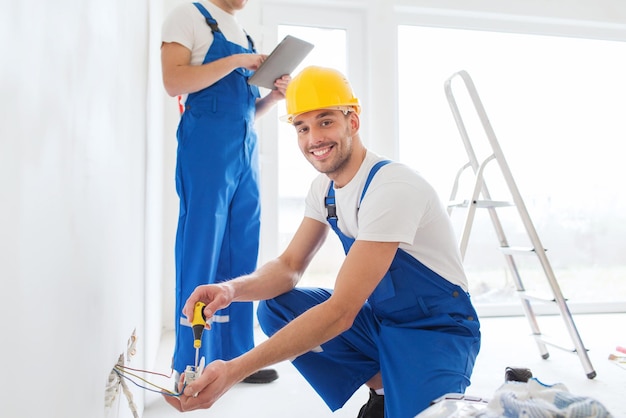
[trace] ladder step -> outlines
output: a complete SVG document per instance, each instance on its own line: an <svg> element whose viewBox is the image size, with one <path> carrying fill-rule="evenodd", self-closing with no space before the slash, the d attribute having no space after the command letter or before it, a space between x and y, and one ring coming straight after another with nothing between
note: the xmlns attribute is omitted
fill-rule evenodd
<svg viewBox="0 0 626 418"><path fill-rule="evenodd" d="M475 205L478 208L484 208L505 207L514 206L514 203L509 201L482 200L476 200L470 202ZM455 200L448 203L448 207L468 207L470 204L469 200Z"/></svg>
<svg viewBox="0 0 626 418"><path fill-rule="evenodd" d="M547 303L548 304L556 303L556 299L552 299L539 297L527 294L524 290L518 292L520 298L535 302Z"/></svg>
<svg viewBox="0 0 626 418"><path fill-rule="evenodd" d="M534 334L531 336L537 340L542 342L547 345L549 345L562 350L574 353L578 353L577 352L576 348L572 347L568 347L564 346L552 338L542 334ZM586 348L585 351L589 351Z"/></svg>
<svg viewBox="0 0 626 418"><path fill-rule="evenodd" d="M451 208L456 207L467 207L469 203L469 201L467 200L453 200L455 201L450 201L447 206Z"/></svg>
<svg viewBox="0 0 626 418"><path fill-rule="evenodd" d="M512 255L518 254L521 255L531 255L536 253L536 252L535 248L531 247L518 247L506 246L502 246L501 245L500 250L503 254ZM544 249L545 252L548 249Z"/></svg>

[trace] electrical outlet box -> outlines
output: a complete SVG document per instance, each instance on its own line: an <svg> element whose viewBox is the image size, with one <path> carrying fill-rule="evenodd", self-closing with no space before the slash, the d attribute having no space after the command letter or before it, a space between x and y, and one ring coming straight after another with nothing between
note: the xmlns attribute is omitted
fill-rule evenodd
<svg viewBox="0 0 626 418"><path fill-rule="evenodd" d="M199 378L203 371L205 364L205 359L206 358L202 357L197 367L190 365L187 366L184 373L184 379L183 381L185 386L191 383Z"/></svg>
<svg viewBox="0 0 626 418"><path fill-rule="evenodd" d="M197 372L195 367L190 365L186 367L184 374L184 384L186 385L191 383L197 379L200 376L201 372Z"/></svg>
<svg viewBox="0 0 626 418"><path fill-rule="evenodd" d="M107 382L105 389L105 409L109 409L113 407L114 404L116 404L119 397L120 389L120 377L117 371L116 366L124 366L124 355L121 353L117 362L112 369L108 377Z"/></svg>
<svg viewBox="0 0 626 418"><path fill-rule="evenodd" d="M117 361L113 366L109 374L105 388L104 400L105 412L106 417L110 416L114 417L118 415L119 408L122 403L120 394L124 393L129 407L133 413L133 416L137 416L136 408L132 400L132 393L130 393L123 379L124 367L130 362L132 357L136 354L136 342L137 344L136 330L133 330L127 344L125 351L120 354Z"/></svg>

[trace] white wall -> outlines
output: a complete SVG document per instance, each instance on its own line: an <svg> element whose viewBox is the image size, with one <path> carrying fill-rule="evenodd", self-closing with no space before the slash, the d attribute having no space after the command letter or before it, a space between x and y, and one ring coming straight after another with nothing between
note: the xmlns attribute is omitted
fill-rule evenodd
<svg viewBox="0 0 626 418"><path fill-rule="evenodd" d="M3 2L0 20L0 36L2 40L0 154L0 290L3 342L0 350L4 377L0 381L0 417L105 417L104 392L109 372L124 349L133 330L137 329L137 354L129 365L142 368L155 356L160 330L159 248L151 244L160 242L160 199L162 183L162 129L159 115L162 111L162 89L159 76L156 91L153 70L159 66L154 60L153 21L161 21L161 9L153 6L159 2L118 0L96 2L75 0L28 2ZM121 416L129 416L130 409L120 406ZM142 396L134 396L140 410Z"/></svg>
<svg viewBox="0 0 626 418"><path fill-rule="evenodd" d="M0 310L3 317L1 355L4 374L0 382L0 415L14 417L105 417L104 390L109 373L134 329L138 332L137 353L130 365L151 368L162 323L171 327L173 284L173 233L177 216L173 177L174 135L176 120L174 99L164 100L159 65L160 26L164 12L177 2L173 0L113 1L41 0L33 2L3 1L0 17L1 56L0 83L3 99L0 109ZM395 51L388 42L395 37L396 4L406 8L405 13L417 12L432 23L452 13L460 22L485 17L516 22L536 19L563 20L582 33L623 33L626 11L622 0L585 1L555 0L466 1L454 0L367 0L367 78L364 82L370 102L366 112L371 118L370 137L386 139L371 146L392 157L395 152L395 82L392 73ZM263 41L262 7L270 3L321 4L312 0L253 0L240 18L265 52L272 47ZM362 7L364 1L326 1L327 5ZM122 401L119 416L131 416ZM133 389L140 410L142 401L141 392Z"/></svg>

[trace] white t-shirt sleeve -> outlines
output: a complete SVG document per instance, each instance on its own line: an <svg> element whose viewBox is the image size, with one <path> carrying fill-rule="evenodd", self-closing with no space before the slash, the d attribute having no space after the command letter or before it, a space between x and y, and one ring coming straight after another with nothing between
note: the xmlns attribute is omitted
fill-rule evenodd
<svg viewBox="0 0 626 418"><path fill-rule="evenodd" d="M311 184L308 194L305 200L305 209L304 216L310 218L314 219L326 224L327 212L324 203L324 198L326 197L330 183L330 180L324 175L318 175Z"/></svg>
<svg viewBox="0 0 626 418"><path fill-rule="evenodd" d="M174 42L182 45L191 51L190 65L201 65L209 48L213 41L213 35L210 28L207 24L204 17L193 3L186 3L174 8L164 21L162 28L162 42L167 43Z"/></svg>
<svg viewBox="0 0 626 418"><path fill-rule="evenodd" d="M188 3L177 7L167 16L162 25L162 42L168 43L171 42L175 42L180 44L191 50L193 46L194 34L191 13L189 13L194 11L190 9Z"/></svg>
<svg viewBox="0 0 626 418"><path fill-rule="evenodd" d="M193 3L184 3L173 9L166 18L162 26L162 43L176 42L188 48L192 54L190 64L195 65L201 65L214 39L212 31L204 16ZM201 2L218 23L220 30L229 41L236 43L245 48L249 47L245 32L234 15L230 15L208 1Z"/></svg>

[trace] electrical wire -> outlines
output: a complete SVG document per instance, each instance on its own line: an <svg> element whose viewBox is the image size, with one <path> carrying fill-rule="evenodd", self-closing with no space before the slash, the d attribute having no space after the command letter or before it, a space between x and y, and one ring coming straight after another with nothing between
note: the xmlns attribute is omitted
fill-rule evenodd
<svg viewBox="0 0 626 418"><path fill-rule="evenodd" d="M113 370L121 377L126 379L135 385L143 389L153 392L162 394L168 396L172 396L176 397L181 396L183 392L186 385L184 385L180 392L171 391L155 384L142 377L123 369L129 369L138 371L142 370L132 369L127 367L123 367L116 365ZM131 376L142 381L146 383L146 385L142 385L128 376ZM168 377L160 373L146 371L146 372L163 376ZM152 386L157 389L146 386L147 385Z"/></svg>
<svg viewBox="0 0 626 418"><path fill-rule="evenodd" d="M128 389L124 382L123 378L129 381L136 386L140 388L167 396L177 397L182 395L187 383L184 383L180 392L171 391L153 383L142 377L130 371L160 376L168 379L172 377L174 371L172 368L169 375L162 373L139 369L130 367L123 364L123 353L120 357L120 362L114 366L112 370L118 375L119 382L127 397L134 416L137 417L136 408L132 400L132 394ZM137 338L134 330L127 347L127 354L129 358L134 355L136 351ZM132 378L142 381L145 385L139 383ZM156 388L154 389L148 386Z"/></svg>
<svg viewBox="0 0 626 418"><path fill-rule="evenodd" d="M120 364L117 365L117 367L138 372L146 373L161 376L168 378L171 378L173 374L173 369L171 370L169 375L163 373L150 371L141 369L134 368Z"/></svg>

